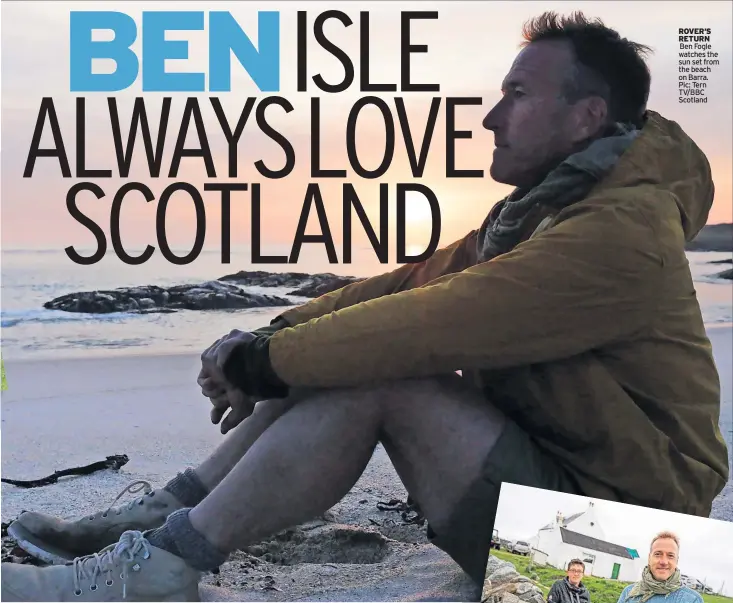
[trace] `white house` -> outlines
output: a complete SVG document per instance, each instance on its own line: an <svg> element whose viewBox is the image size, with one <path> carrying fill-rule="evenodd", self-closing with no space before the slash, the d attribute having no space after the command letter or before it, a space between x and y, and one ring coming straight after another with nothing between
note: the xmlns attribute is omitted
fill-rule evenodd
<svg viewBox="0 0 733 603"><path fill-rule="evenodd" d="M544 562L548 565L565 570L569 561L576 558L581 559L585 564L585 575L630 582L638 580L646 561L641 559L636 550L609 541L604 531L593 503L591 501L587 510L565 518L559 511L555 521L539 529L537 534L528 541L533 550L533 559L538 563Z"/></svg>

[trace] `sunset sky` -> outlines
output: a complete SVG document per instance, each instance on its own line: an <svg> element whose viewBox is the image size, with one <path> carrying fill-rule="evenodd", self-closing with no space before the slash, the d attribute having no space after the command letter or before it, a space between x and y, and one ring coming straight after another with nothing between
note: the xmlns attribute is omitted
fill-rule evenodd
<svg viewBox="0 0 733 603"><path fill-rule="evenodd" d="M262 240L267 244L289 244L295 233L309 177L310 96L321 96L322 167L348 169L345 139L348 112L358 98L372 93L358 91L359 10L370 11L370 69L373 82L400 83L400 10L438 10L439 19L413 23L413 44L428 44L429 52L412 58L413 81L440 84L440 93L382 93L397 120L393 96L404 97L416 145L420 146L432 95L481 97L482 106L458 108L457 127L472 131L472 139L457 141L457 167L485 170L484 178L445 179L445 103L441 106L424 176L413 180L397 123L397 147L390 170L379 180L364 180L350 172L346 179L320 181L330 226L336 242L341 240L342 209L341 188L344 181L353 183L373 223L377 224L379 183L390 183L390 236L394 238L394 183L419 181L436 191L442 211L441 244L449 243L479 225L491 206L511 190L490 180L489 171L494 135L480 127L483 116L500 99L499 85L517 53L523 22L547 9L564 13L579 9L655 50L649 61L653 79L649 107L680 124L710 158L717 195L709 223L733 221L731 38L732 9L730 2L572 2L334 3L206 3L206 10L230 10L256 45L257 10L281 10L281 94L295 106L289 115L276 106L267 110L268 121L296 147L296 170L284 180L267 180L255 171L254 163L261 159L274 170L285 165L281 148L259 131L252 116L238 145L238 182L262 183ZM204 3L3 2L2 8L2 248L33 248L94 247L93 235L69 216L65 201L67 190L83 178L62 178L57 159L39 158L32 179L22 177L42 97L53 96L71 168L75 172L75 96L69 92L69 14L71 10L121 10L139 19L143 10L202 10ZM203 182L227 181L227 144L207 96L218 96L233 127L247 97L264 97L233 57L231 93L174 93L162 171L167 176L186 97L198 96L218 175L209 179L201 158L183 158L178 178L151 179L146 169L142 139L138 138L130 180L145 182L157 197L171 181L188 181L203 190ZM295 48L296 10L307 10L309 23L323 10L346 7L354 23L349 29L334 21L325 28L330 39L347 51L356 65L356 80L351 89L336 96L315 90L296 93ZM106 93L88 93L86 103L86 167L113 170L112 179L95 179L108 196L99 200L84 192L79 198L79 208L109 231L110 200L125 180L118 177ZM713 48L722 63L710 76L707 104L678 104L678 27L711 27ZM132 249L155 243L155 202L145 203L140 194L129 194L122 208L122 239ZM364 111L357 127L357 150L365 166L378 165L385 136L378 112ZM194 206L182 193L170 201L167 230L170 243L187 249L194 240ZM169 32L168 39L189 40L190 60L167 61L168 71L207 71L207 31ZM250 242L250 193L237 193L232 202L232 245ZM309 76L320 72L327 81L338 81L344 72L337 60L315 45L311 35L309 42ZM408 207L408 239L411 244L427 244L430 222L426 204L414 199ZM220 246L220 195L206 192L207 248ZM131 88L116 94L125 141L134 97L142 94L141 77ZM155 132L164 93L144 94ZM369 245L361 227L354 216L354 241ZM187 138L187 148L198 146L193 125ZM316 214L312 211L308 233L318 233ZM50 128L45 128L42 147L51 146ZM140 51L140 35L133 48Z"/></svg>

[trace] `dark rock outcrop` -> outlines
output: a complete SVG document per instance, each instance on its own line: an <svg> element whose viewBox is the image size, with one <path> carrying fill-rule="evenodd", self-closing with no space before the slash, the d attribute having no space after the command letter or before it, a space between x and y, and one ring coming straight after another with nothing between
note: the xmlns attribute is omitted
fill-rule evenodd
<svg viewBox="0 0 733 603"><path fill-rule="evenodd" d="M240 271L206 283L178 285L166 288L153 285L105 290L72 293L54 299L44 304L44 308L72 312L98 314L120 312L137 313L174 312L181 309L195 310L238 309L295 305L295 303L283 297L247 292L242 289L249 286L293 288L287 295L313 298L365 279L348 276L339 276L329 273L312 274L291 272L277 273L262 271Z"/></svg>
<svg viewBox="0 0 733 603"><path fill-rule="evenodd" d="M718 278L733 280L733 268L732 268L719 273L715 276Z"/></svg>
<svg viewBox="0 0 733 603"><path fill-rule="evenodd" d="M700 232L694 240L687 244L686 249L689 251L705 251L728 252L733 251L733 224L728 223L724 224L718 224L705 226Z"/></svg>
<svg viewBox="0 0 733 603"><path fill-rule="evenodd" d="M288 292L288 295L307 297L316 297L339 289L347 285L365 279L349 276L340 276L329 273L320 273L314 274L290 272L282 273L274 273L263 271L241 271L236 273L220 277L218 281L234 283L241 286L281 287L297 288Z"/></svg>
<svg viewBox="0 0 733 603"><path fill-rule="evenodd" d="M249 293L234 285L216 281L210 281L201 284L178 285L167 288L152 285L118 289L71 293L54 299L44 304L44 308L48 309L82 313L103 313L126 312L138 313L171 312L182 309L193 310L241 309L248 308L295 305L291 301L280 297Z"/></svg>

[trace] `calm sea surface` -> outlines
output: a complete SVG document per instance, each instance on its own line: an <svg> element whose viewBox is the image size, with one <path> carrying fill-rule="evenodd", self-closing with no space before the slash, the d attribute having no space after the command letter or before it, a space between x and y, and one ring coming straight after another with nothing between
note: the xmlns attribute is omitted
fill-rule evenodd
<svg viewBox="0 0 733 603"><path fill-rule="evenodd" d="M219 252L205 252L189 266L173 266L157 254L142 266L127 266L111 254L94 266L79 266L70 261L63 251L3 251L0 283L2 355L6 359L32 358L111 353L136 353L199 352L232 328L249 329L267 324L282 308L208 312L182 311L172 314L131 314L89 315L45 310L42 303L71 292L150 284L165 286L176 284L203 282L240 270L258 270L312 272L331 272L343 275L368 276L386 271L396 265L380 265L371 249L355 252L354 263L331 265L322 251L306 251L306 245L297 265L255 266L251 264L249 250L233 250L230 264L222 264ZM687 253L705 323L714 324L733 323L733 283L711 276L731 266L710 263L732 257L724 253ZM251 290L284 296L288 289L255 288ZM287 250L270 250L269 252L287 254ZM304 298L291 298L299 304Z"/></svg>

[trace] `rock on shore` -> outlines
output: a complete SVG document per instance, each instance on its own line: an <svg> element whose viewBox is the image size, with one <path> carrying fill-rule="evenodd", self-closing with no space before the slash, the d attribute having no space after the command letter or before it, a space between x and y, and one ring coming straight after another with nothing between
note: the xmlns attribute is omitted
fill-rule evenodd
<svg viewBox="0 0 733 603"><path fill-rule="evenodd" d="M234 309L295 305L292 301L280 297L246 292L234 285L216 281L204 282L206 283L173 286L168 288L150 285L128 288L71 293L54 299L44 304L44 308L71 312L100 314L101 313L128 312L137 313L170 312L183 309L197 310Z"/></svg>
<svg viewBox="0 0 733 603"><path fill-rule="evenodd" d="M178 310L207 310L238 309L295 305L294 301L282 297L244 291L246 287L265 287L294 288L285 295L314 298L341 288L347 285L365 279L328 273L311 274L290 272L276 273L261 271L242 271L224 276L216 280L203 283L178 285L166 288L152 285L72 293L58 297L44 304L46 309L95 314L121 312L143 313L162 312L174 312Z"/></svg>
<svg viewBox="0 0 733 603"><path fill-rule="evenodd" d="M733 251L733 224L730 223L706 225L693 241L689 242L685 248L689 251L705 251L728 252Z"/></svg>

